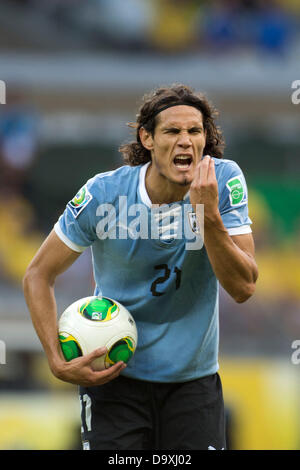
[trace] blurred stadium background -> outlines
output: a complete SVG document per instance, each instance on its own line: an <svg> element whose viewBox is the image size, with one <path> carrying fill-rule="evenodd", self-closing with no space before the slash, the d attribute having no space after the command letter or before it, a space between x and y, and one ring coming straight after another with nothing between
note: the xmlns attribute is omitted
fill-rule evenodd
<svg viewBox="0 0 300 470"><path fill-rule="evenodd" d="M7 85L7 104L0 106L0 233L0 340L5 342L6 364L0 364L0 449L77 449L80 445L79 405L76 388L51 377L45 357L32 326L21 289L21 280L27 265L70 199L91 175L120 166L122 162L118 150L120 143L131 138L126 122L134 120L137 106L142 94L158 85L182 82L206 93L220 111L219 125L223 128L227 144L225 158L236 160L242 168L247 180L260 275L255 296L245 304L237 305L222 290L220 301L220 372L223 382L228 420L228 445L230 449L300 449L300 421L299 366L292 363L292 342L300 338L300 137L299 126L300 106L292 103L292 82L300 78L300 4L298 0L50 0L0 0L0 77ZM87 250L71 269L59 278L56 290L60 314L72 300L93 292L90 255Z"/></svg>

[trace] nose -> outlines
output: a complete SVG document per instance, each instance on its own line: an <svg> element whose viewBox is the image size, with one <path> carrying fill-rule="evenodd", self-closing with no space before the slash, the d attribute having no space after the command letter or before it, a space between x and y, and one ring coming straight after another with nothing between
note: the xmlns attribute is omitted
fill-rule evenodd
<svg viewBox="0 0 300 470"><path fill-rule="evenodd" d="M177 142L180 147L187 148L191 146L192 144L190 136L188 132L181 132L179 135L178 141Z"/></svg>

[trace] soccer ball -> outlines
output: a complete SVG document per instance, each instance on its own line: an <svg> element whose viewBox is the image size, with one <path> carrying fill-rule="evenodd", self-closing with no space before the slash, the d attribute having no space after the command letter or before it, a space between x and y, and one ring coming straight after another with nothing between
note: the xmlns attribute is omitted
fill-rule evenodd
<svg viewBox="0 0 300 470"><path fill-rule="evenodd" d="M67 361L89 353L100 347L107 347L107 354L95 359L92 363L93 370L102 370L120 361L127 363L134 354L137 344L137 331L135 321L127 309L117 301L106 297L100 297L92 296L80 299L73 303L64 311L59 320L58 325L60 345L64 356Z"/></svg>

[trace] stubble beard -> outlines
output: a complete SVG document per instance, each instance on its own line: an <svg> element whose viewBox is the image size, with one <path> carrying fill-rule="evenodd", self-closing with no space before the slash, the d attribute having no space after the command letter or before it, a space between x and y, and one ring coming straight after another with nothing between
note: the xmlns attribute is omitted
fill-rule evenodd
<svg viewBox="0 0 300 470"><path fill-rule="evenodd" d="M188 190L192 182L192 178L184 177L185 178L181 181L177 181L167 176L162 173L160 173L163 178L170 183L181 188L186 187Z"/></svg>
<svg viewBox="0 0 300 470"><path fill-rule="evenodd" d="M182 186L190 186L191 183L186 177L182 183L178 183Z"/></svg>
<svg viewBox="0 0 300 470"><path fill-rule="evenodd" d="M170 181L174 184L180 186L180 187L184 187L189 188L190 184L191 186L192 180L190 178L184 177L184 179L183 180L178 182L179 181L175 181L169 180Z"/></svg>

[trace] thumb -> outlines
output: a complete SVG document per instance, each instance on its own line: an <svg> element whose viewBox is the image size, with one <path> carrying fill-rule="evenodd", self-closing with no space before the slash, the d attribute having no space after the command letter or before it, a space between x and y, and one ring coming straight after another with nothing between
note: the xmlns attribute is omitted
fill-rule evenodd
<svg viewBox="0 0 300 470"><path fill-rule="evenodd" d="M107 352L107 348L105 347L100 347L102 348L98 348L93 351L85 356L87 364L93 361L95 359L106 354Z"/></svg>

